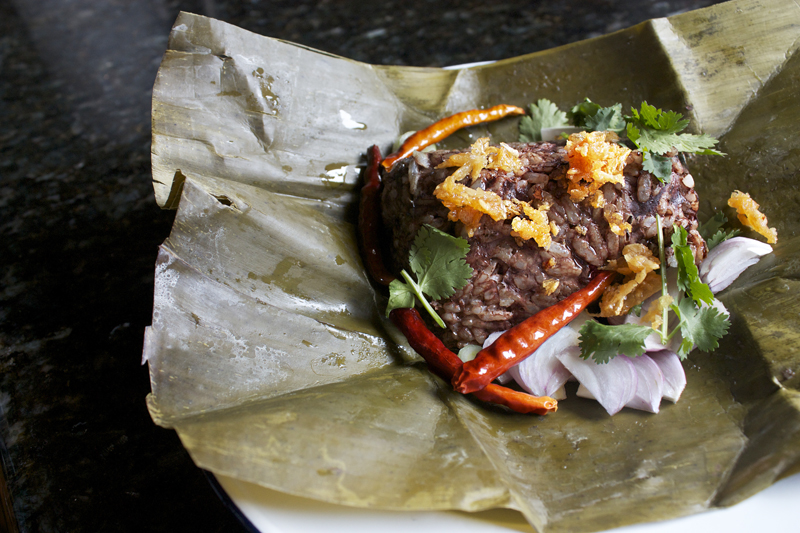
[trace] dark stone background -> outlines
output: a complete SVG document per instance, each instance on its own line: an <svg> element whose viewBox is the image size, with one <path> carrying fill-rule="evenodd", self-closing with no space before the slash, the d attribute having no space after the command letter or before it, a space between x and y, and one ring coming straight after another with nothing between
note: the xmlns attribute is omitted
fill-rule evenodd
<svg viewBox="0 0 800 533"><path fill-rule="evenodd" d="M237 531L243 529L184 451L175 433L153 425L143 401L149 389L147 368L140 365L143 331L150 322L155 252L170 230L174 213L158 210L152 194L149 163L150 93L172 22L180 9L212 16L257 32L370 63L440 66L511 57L616 31L654 17L666 16L716 3L709 0L630 1L595 0L527 1L387 1L368 4L360 1L256 0L0 0L0 456L16 527L22 532L159 531Z"/></svg>

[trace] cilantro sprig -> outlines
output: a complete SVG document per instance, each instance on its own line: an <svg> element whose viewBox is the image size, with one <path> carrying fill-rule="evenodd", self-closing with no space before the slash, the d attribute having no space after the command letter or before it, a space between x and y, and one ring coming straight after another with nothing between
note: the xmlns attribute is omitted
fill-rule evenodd
<svg viewBox="0 0 800 533"><path fill-rule="evenodd" d="M416 282L406 270L401 270L401 276L405 279L405 283L399 280L392 281L389 287L390 294L386 312L387 316L395 308L413 308L417 299L440 327L444 328L445 324L424 296L427 295L434 300L450 297L459 289L464 287L473 274L472 268L466 263L465 258L469 250L469 243L464 239L451 236L429 225L424 225L419 229L409 253L409 265L416 278Z"/></svg>
<svg viewBox="0 0 800 533"><path fill-rule="evenodd" d="M681 330L682 341L677 352L681 359L685 359L689 352L695 347L706 352L716 349L718 345L718 340L726 334L730 324L728 317L713 307L697 307L691 298L682 298L677 305L673 303L670 307L679 319L679 323L675 330Z"/></svg>
<svg viewBox="0 0 800 533"><path fill-rule="evenodd" d="M685 358L695 345L704 352L716 349L719 339L726 333L729 326L728 317L712 307L715 298L708 285L701 281L692 251L688 244L688 232L680 226L673 225L672 246L678 268L677 286L688 295L669 307L680 320L670 337L679 329L683 339L677 353L681 358Z"/></svg>
<svg viewBox="0 0 800 533"><path fill-rule="evenodd" d="M589 320L580 328L580 339L581 357L585 359L592 358L599 364L605 364L620 353L634 358L645 353L645 340L652 332L652 328L631 324L609 325L602 324L593 320Z"/></svg>
<svg viewBox="0 0 800 533"><path fill-rule="evenodd" d="M680 331L682 341L676 353L684 360L689 352L696 347L704 352L718 348L718 340L727 333L730 323L728 317L713 307L714 296L709 287L701 281L688 240L688 232L683 228L673 224L672 248L678 267L677 286L684 296L679 293L677 302L672 303L668 308L677 316L678 322L668 333L668 309L664 311L663 328L660 332L664 346ZM588 320L580 330L581 357L585 359L593 358L599 364L605 363L620 353L634 358L645 352L645 339L654 332L651 327L632 324L609 326ZM659 235L659 251L662 267L662 294L667 294L667 283L663 268L666 263L660 216L656 216Z"/></svg>
<svg viewBox="0 0 800 533"><path fill-rule="evenodd" d="M727 218L723 213L718 212L706 222L700 224L698 230L706 242L709 251L722 242L738 235L741 230L735 229L728 231L722 229L723 225L727 222Z"/></svg>
<svg viewBox="0 0 800 533"><path fill-rule="evenodd" d="M716 139L706 134L697 135L683 132L690 122L682 114L672 111L664 111L645 102L641 103L639 109L631 108L632 115L626 117L622 112L622 105L618 103L605 108L587 98L570 109L569 117L573 125L584 128L588 131L613 131L627 138L630 143L643 153L643 168L661 181L666 182L670 179L672 168L672 159L666 155L674 150L681 152L708 155L725 155L713 147L718 143ZM546 99L540 99L537 103L530 106L531 115L522 119L520 123L520 142L531 142L541 140L540 130L544 127L560 127L568 125L566 115L554 104Z"/></svg>
<svg viewBox="0 0 800 533"><path fill-rule="evenodd" d="M688 243L688 232L682 227L674 225L672 237L672 247L678 266L678 273L677 284L679 289L686 292L698 305L705 303L709 305L713 303L714 298L713 294L707 284L703 283L700 279L699 272L694 260L694 255Z"/></svg>
<svg viewBox="0 0 800 533"><path fill-rule="evenodd" d="M619 103L609 107L603 107L587 98L572 108L570 114L574 126L583 127L590 131L613 131L620 134L626 129L626 125L625 118L622 113L622 104Z"/></svg>
<svg viewBox="0 0 800 533"><path fill-rule="evenodd" d="M639 110L632 108L632 115L626 118L626 131L628 139L643 153L643 168L658 178L662 183L668 181L671 174L671 160L664 155L674 150L681 152L708 155L725 155L712 147L718 143L716 139L706 134L697 135L686 133L680 133L688 126L689 122L682 114L672 111L663 111L643 101Z"/></svg>
<svg viewBox="0 0 800 533"><path fill-rule="evenodd" d="M539 99L536 104L529 104L530 115L527 115L522 118L519 125L520 142L533 142L542 140L541 132L542 128L559 127L569 126L566 113L562 111L552 102L546 99Z"/></svg>

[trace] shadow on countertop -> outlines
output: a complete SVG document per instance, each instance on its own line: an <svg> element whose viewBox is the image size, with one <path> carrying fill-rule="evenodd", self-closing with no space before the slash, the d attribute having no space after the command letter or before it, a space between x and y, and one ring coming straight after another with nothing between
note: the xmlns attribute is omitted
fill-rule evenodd
<svg viewBox="0 0 800 533"><path fill-rule="evenodd" d="M242 529L183 449L175 433L153 425L143 401L150 388L147 368L140 365L143 330L150 322L156 249L169 233L174 213L157 209L150 182L150 101L152 86L172 23L180 9L219 18L258 33L293 41L364 62L426 66L441 66L516 56L619 30L642 21L716 3L712 1L585 1L488 3L480 1L384 2L368 8L356 0L320 1L110 0L0 0L0 375L0 456L13 514L11 525L24 532L87 531L234 531Z"/></svg>

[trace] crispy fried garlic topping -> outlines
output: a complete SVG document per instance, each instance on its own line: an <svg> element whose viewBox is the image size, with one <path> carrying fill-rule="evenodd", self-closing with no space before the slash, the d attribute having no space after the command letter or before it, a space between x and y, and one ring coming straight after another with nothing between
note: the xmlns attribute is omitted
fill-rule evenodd
<svg viewBox="0 0 800 533"><path fill-rule="evenodd" d="M525 240L533 238L542 248L549 248L551 241L550 233L551 229L546 212L550 206L546 204L537 209L526 203L514 199L506 200L493 192L470 187L459 182L469 176L474 184L479 178L482 169L496 169L517 173L522 172L522 165L517 151L503 142L499 147L489 146L489 138L480 138L472 145L469 152L453 155L436 168L459 166L457 170L436 187L434 194L450 211L448 219L464 223L469 235L472 236L479 223L482 214L486 214L496 221L509 219L513 217L512 226L517 236ZM520 217L524 213L526 218Z"/></svg>
<svg viewBox="0 0 800 533"><path fill-rule="evenodd" d="M551 206L545 203L536 208L529 204L515 199L505 200L493 192L470 186L478 182L482 169L495 169L516 173L522 172L522 164L517 151L503 142L498 146L489 146L489 138L479 138L470 148L469 152L452 155L436 168L459 167L452 174L436 187L434 194L449 210L448 218L453 221L461 221L465 226L470 237L474 234L484 213L496 221L512 219L513 236L523 240L533 239L540 247L548 249L559 228L548 220L547 211ZM603 208L605 203L601 189L605 183L622 183L623 177L622 172L630 150L617 144L618 136L612 132L582 132L570 135L567 145L570 166L567 175L570 198L577 203L589 197L592 207ZM620 213L611 208L603 213L613 233L623 236L632 227ZM461 182L469 177L469 185Z"/></svg>
<svg viewBox="0 0 800 533"><path fill-rule="evenodd" d="M616 143L620 138L613 132L579 132L570 135L567 142L567 147L569 166L566 177L570 180L569 190L571 199L577 203L589 197L592 206L598 208L603 207L605 202L600 188L606 183L623 183L623 171L626 160L631 150Z"/></svg>
<svg viewBox="0 0 800 533"><path fill-rule="evenodd" d="M777 229L768 227L767 217L759 211L759 204L754 201L748 193L743 193L737 190L733 192L727 204L736 209L738 214L738 218L741 223L757 232L766 238L768 243L773 244L777 242Z"/></svg>
<svg viewBox="0 0 800 533"><path fill-rule="evenodd" d="M603 294L600 305L602 317L620 316L628 313L630 309L642 302L661 288L660 276L654 272L661 265L659 260L646 245L637 243L625 245L623 252L623 257L617 260L610 261L607 268L618 272L625 276L623 282L609 287Z"/></svg>

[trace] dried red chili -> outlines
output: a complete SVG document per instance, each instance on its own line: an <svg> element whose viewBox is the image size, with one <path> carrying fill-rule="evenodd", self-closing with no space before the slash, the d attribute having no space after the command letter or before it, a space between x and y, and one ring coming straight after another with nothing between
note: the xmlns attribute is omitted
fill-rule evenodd
<svg viewBox="0 0 800 533"><path fill-rule="evenodd" d="M428 328L416 308L397 308L390 313L390 319L404 335L413 349L422 356L428 364L430 370L436 375L449 382L455 374L461 370L462 362L457 355L447 348Z"/></svg>
<svg viewBox="0 0 800 533"><path fill-rule="evenodd" d="M482 123L495 121L508 116L525 114L525 110L517 106L502 104L483 110L476 109L458 113L444 118L410 136L402 145L398 151L386 157L381 164L388 170L396 161L407 157L413 153L442 140L462 128Z"/></svg>
<svg viewBox="0 0 800 533"><path fill-rule="evenodd" d="M461 369L463 365L457 355L445 347L441 340L434 335L427 327L416 309L412 308L393 309L390 315L390 319L405 336L412 348L425 359L431 371L446 381L450 381ZM524 413L546 414L557 410L557 400L549 397L538 397L494 384L490 384L482 390L476 391L473 395L480 400L504 405L517 412Z"/></svg>
<svg viewBox="0 0 800 533"><path fill-rule="evenodd" d="M614 272L603 271L597 274L588 285L559 302L543 310L502 334L493 344L479 352L475 359L464 364L461 369L454 377L452 382L455 389L463 393L472 393L485 388L497 377L530 355L548 338L572 320L591 303L599 297L615 276Z"/></svg>
<svg viewBox="0 0 800 533"><path fill-rule="evenodd" d="M554 399L546 396L540 397L511 389L490 382L484 389L472 393L473 396L480 400L505 406L516 412L526 414L530 413L544 415L557 410L558 402Z"/></svg>
<svg viewBox="0 0 800 533"><path fill-rule="evenodd" d="M367 165L364 171L364 179L365 183L361 190L358 225L360 237L362 256L369 274L377 283L388 286L395 277L385 267L382 257L379 237L381 224L380 196L381 182L379 168L381 161L381 154L378 146L374 145L367 151Z"/></svg>

